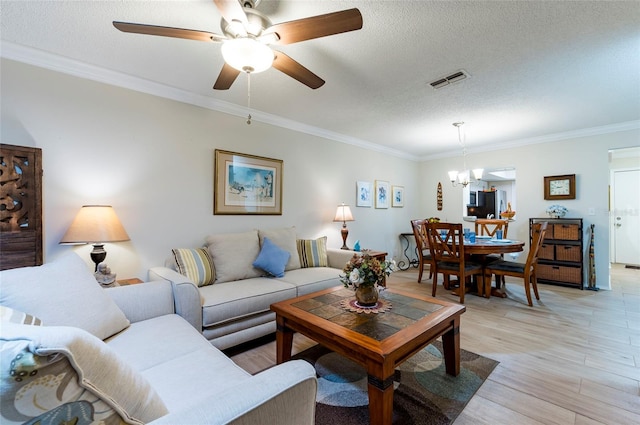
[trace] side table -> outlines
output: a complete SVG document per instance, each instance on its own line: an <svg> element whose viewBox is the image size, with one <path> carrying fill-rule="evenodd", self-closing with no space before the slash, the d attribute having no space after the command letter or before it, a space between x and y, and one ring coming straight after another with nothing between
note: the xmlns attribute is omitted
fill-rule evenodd
<svg viewBox="0 0 640 425"><path fill-rule="evenodd" d="M419 266L419 259L415 258L410 258L407 252L409 249L411 244L411 240L415 235L412 233L401 233L400 237L406 241L406 246L403 251L405 257L408 261L400 260L398 263L398 268L403 271L408 269L412 266L416 268ZM417 248L416 246L415 252L416 257L418 256Z"/></svg>

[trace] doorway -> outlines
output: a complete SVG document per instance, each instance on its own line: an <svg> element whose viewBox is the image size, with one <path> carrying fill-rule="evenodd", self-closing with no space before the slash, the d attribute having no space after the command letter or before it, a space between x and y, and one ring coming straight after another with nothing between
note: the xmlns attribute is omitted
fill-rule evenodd
<svg viewBox="0 0 640 425"><path fill-rule="evenodd" d="M640 148L610 150L610 204L611 262L635 268L640 266L640 193L638 189L640 185Z"/></svg>

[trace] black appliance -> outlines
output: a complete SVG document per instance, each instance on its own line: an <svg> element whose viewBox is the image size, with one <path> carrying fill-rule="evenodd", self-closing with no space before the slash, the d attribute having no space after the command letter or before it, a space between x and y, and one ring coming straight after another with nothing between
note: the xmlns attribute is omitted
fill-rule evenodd
<svg viewBox="0 0 640 425"><path fill-rule="evenodd" d="M475 216L479 218L486 218L490 215L493 215L493 218L500 218L500 213L507 209L506 192L503 190L496 190L492 191L477 191L477 206L468 206L467 211L469 216Z"/></svg>

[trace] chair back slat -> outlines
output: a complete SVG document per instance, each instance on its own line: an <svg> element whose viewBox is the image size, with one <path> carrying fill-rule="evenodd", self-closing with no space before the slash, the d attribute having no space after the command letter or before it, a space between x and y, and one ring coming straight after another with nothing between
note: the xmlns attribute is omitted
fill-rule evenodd
<svg viewBox="0 0 640 425"><path fill-rule="evenodd" d="M432 255L435 261L444 261L461 263L464 259L464 254L463 233L462 224L458 223L441 223L428 223L427 230L430 247L432 251Z"/></svg>
<svg viewBox="0 0 640 425"><path fill-rule="evenodd" d="M533 271L537 266L540 248L543 243L547 228L547 222L540 222L534 224L532 230L532 240L529 252L525 266L525 270Z"/></svg>
<svg viewBox="0 0 640 425"><path fill-rule="evenodd" d="M477 235L481 235L494 237L498 230L503 230L503 238L507 238L509 220L495 219L477 219L475 222L475 231Z"/></svg>
<svg viewBox="0 0 640 425"><path fill-rule="evenodd" d="M411 221L413 232L418 250L429 250L429 245L427 233L427 219L415 219Z"/></svg>

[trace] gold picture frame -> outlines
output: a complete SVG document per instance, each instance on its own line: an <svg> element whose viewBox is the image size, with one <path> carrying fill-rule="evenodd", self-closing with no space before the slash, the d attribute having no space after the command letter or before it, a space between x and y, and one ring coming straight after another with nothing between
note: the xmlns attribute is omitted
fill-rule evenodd
<svg viewBox="0 0 640 425"><path fill-rule="evenodd" d="M575 174L571 174L569 175L545 176L544 179L544 200L555 200L576 199L576 185Z"/></svg>
<svg viewBox="0 0 640 425"><path fill-rule="evenodd" d="M275 159L215 149L214 161L214 215L282 215L282 197L283 161Z"/></svg>

